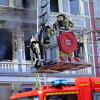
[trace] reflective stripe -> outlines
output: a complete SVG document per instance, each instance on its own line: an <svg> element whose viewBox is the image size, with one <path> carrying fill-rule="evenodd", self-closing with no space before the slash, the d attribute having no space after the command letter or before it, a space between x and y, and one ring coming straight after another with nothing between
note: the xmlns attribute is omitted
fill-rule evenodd
<svg viewBox="0 0 100 100"><path fill-rule="evenodd" d="M44 100L46 100L46 96L44 96Z"/></svg>
<svg viewBox="0 0 100 100"><path fill-rule="evenodd" d="M100 84L100 82L95 82L95 84Z"/></svg>
<svg viewBox="0 0 100 100"><path fill-rule="evenodd" d="M89 86L89 84L87 83L83 84L80 84L80 86Z"/></svg>

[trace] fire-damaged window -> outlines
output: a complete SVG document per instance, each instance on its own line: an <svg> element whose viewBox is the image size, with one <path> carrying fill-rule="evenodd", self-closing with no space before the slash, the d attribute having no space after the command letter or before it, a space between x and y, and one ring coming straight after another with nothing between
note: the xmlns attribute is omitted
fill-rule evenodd
<svg viewBox="0 0 100 100"><path fill-rule="evenodd" d="M25 40L25 54L26 60L31 60L30 51L30 46L29 48L30 42L28 39L26 42Z"/></svg>
<svg viewBox="0 0 100 100"><path fill-rule="evenodd" d="M25 38L25 54L26 60L31 60L30 51L30 43L31 35L27 33L24 34Z"/></svg>
<svg viewBox="0 0 100 100"><path fill-rule="evenodd" d="M58 1L59 0L50 0L50 11L53 12L59 12Z"/></svg>
<svg viewBox="0 0 100 100"><path fill-rule="evenodd" d="M22 0L22 4L23 8L29 8L29 1L31 0Z"/></svg>
<svg viewBox="0 0 100 100"><path fill-rule="evenodd" d="M12 36L10 32L8 30L4 29L0 29L0 61L11 60L12 60Z"/></svg>

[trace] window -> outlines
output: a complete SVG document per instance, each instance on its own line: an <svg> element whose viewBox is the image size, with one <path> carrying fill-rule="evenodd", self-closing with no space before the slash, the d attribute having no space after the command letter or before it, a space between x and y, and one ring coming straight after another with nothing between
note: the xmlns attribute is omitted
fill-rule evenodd
<svg viewBox="0 0 100 100"><path fill-rule="evenodd" d="M68 94L70 95L66 94L64 95L60 94L62 95L51 95L46 97L46 100L78 100L77 95L75 94Z"/></svg>
<svg viewBox="0 0 100 100"><path fill-rule="evenodd" d="M68 0L62 0L63 8L63 12L67 12L68 14L68 8L69 4L68 6Z"/></svg>
<svg viewBox="0 0 100 100"><path fill-rule="evenodd" d="M94 15L96 18L100 18L100 6L99 8L100 4L100 0L93 0L94 8Z"/></svg>
<svg viewBox="0 0 100 100"><path fill-rule="evenodd" d="M70 10L71 14L75 14L75 15L79 14L79 0L69 0L70 4Z"/></svg>
<svg viewBox="0 0 100 100"><path fill-rule="evenodd" d="M88 5L88 1L84 1L84 11L85 15L89 15Z"/></svg>
<svg viewBox="0 0 100 100"><path fill-rule="evenodd" d="M50 0L50 11L53 12L59 12L58 1L59 0Z"/></svg>
<svg viewBox="0 0 100 100"><path fill-rule="evenodd" d="M10 30L4 29L0 29L0 61L11 60L12 60L12 36L10 32L8 31Z"/></svg>
<svg viewBox="0 0 100 100"><path fill-rule="evenodd" d="M94 99L92 100L100 100L100 93L94 93L93 95Z"/></svg>
<svg viewBox="0 0 100 100"><path fill-rule="evenodd" d="M17 99L20 100L39 100L39 97L37 96L33 97L29 97Z"/></svg>
<svg viewBox="0 0 100 100"><path fill-rule="evenodd" d="M21 0L14 0L14 7L18 8L22 8L21 2L23 1Z"/></svg>
<svg viewBox="0 0 100 100"><path fill-rule="evenodd" d="M29 0L22 0L22 4L23 8L29 8Z"/></svg>
<svg viewBox="0 0 100 100"><path fill-rule="evenodd" d="M24 43L25 41L25 54L26 60L31 60L30 51L30 41L32 34L26 33L24 34L25 38L24 36L25 40Z"/></svg>

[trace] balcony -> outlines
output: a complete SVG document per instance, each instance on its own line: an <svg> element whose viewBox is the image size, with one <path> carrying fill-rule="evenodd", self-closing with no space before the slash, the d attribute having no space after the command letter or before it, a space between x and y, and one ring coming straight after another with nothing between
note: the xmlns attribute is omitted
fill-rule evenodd
<svg viewBox="0 0 100 100"><path fill-rule="evenodd" d="M19 8L15 8L7 6L0 6L0 20L8 21L13 22L18 22L22 23L20 22L28 23L32 23L36 24L36 20L32 20L37 18L35 17L37 17L35 11L36 13L36 11L29 9Z"/></svg>
<svg viewBox="0 0 100 100"><path fill-rule="evenodd" d="M0 62L0 72L1 76L2 74L6 75L7 74L14 75L21 74L21 75L25 73L29 74L31 72L30 68L31 66L30 62L19 64L20 63L10 62Z"/></svg>
<svg viewBox="0 0 100 100"><path fill-rule="evenodd" d="M6 76L4 75L10 76L8 75L12 76L34 76L34 74L32 75L31 70L31 66L30 62L29 62L22 64L11 62L0 62L0 75L3 76L3 75ZM59 73L49 74L51 73L45 74L45 75L49 77L49 76L52 77L72 77L87 76L91 76L89 77L94 76L93 67L92 68L90 67L91 68L86 68L74 71L67 71Z"/></svg>
<svg viewBox="0 0 100 100"><path fill-rule="evenodd" d="M81 16L77 15L79 16L71 15L67 14L69 15L65 14L67 18L71 20L72 21L74 25L74 29L81 30L86 30L90 31L90 18L89 17ZM56 18L56 15L57 17L58 13L51 13L49 17L49 20L48 20L51 25L55 22Z"/></svg>

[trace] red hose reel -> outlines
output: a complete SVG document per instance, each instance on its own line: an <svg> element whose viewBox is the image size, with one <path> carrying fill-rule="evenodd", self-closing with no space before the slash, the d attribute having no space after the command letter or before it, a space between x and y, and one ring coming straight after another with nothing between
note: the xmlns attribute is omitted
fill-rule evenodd
<svg viewBox="0 0 100 100"><path fill-rule="evenodd" d="M65 53L69 54L77 50L77 40L75 36L72 32L64 32L60 34L58 38L58 42L60 50L64 52Z"/></svg>

